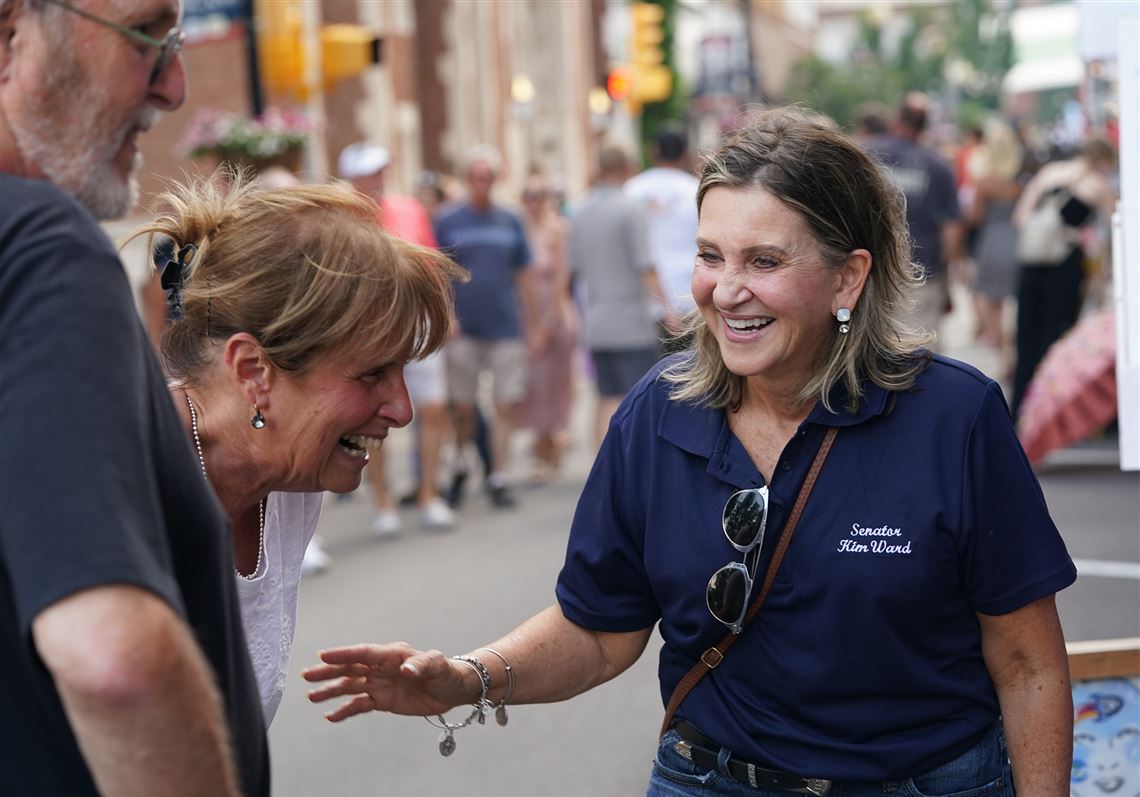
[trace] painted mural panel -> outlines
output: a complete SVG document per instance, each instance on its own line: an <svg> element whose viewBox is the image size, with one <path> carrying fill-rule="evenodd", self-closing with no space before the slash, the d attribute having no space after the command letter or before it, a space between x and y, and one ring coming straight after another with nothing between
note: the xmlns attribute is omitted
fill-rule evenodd
<svg viewBox="0 0 1140 797"><path fill-rule="evenodd" d="M1071 797L1140 797L1140 678L1112 678L1077 682L1073 687L1074 710L1074 756L1071 783Z"/></svg>

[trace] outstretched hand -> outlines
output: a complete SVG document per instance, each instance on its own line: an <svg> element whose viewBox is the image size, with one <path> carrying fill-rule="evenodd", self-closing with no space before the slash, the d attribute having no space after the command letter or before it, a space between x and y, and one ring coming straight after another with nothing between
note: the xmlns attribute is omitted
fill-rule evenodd
<svg viewBox="0 0 1140 797"><path fill-rule="evenodd" d="M464 682L464 671L471 675L471 670L463 665L457 666L437 650L421 652L404 643L381 644L364 644L330 649L319 652L323 663L304 670L301 675L306 681L323 684L309 692L309 701L317 703L340 697L350 698L325 715L330 722L338 722L352 716L372 711L383 711L401 715L422 716L442 713L460 704L472 702L474 688Z"/></svg>

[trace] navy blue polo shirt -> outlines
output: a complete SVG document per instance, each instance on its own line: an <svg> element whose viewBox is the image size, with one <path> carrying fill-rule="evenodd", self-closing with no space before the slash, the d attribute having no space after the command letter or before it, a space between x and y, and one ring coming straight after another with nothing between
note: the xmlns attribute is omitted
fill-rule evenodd
<svg viewBox="0 0 1140 797"><path fill-rule="evenodd" d="M783 450L770 484L770 511L756 580L762 579L776 542L827 427L841 427L764 607L719 666L690 693L677 714L748 760L795 773L844 780L895 780L928 771L970 748L1000 715L995 690L984 665L977 614L1003 615L1073 583L1076 572L1023 452L998 385L970 366L936 355L910 391L891 393L869 384L857 413L848 413L837 394L834 415L818 405ZM701 654L727 632L707 610L704 591L713 571L743 557L726 540L720 523L725 501L737 490L765 484L722 412L670 400L668 384L654 370L638 384L615 415L578 504L556 596L566 617L585 628L623 633L659 624L663 641L659 670L663 702Z"/></svg>

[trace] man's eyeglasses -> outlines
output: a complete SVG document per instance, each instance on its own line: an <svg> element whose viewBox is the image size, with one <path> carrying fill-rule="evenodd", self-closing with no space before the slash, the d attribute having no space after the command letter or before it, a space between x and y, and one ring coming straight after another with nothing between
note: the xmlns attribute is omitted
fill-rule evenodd
<svg viewBox="0 0 1140 797"><path fill-rule="evenodd" d="M727 539L733 547L744 554L744 562L731 562L717 570L709 580L706 596L707 605L713 616L737 634L741 632L754 582L754 570L759 556L754 557L752 565L748 565L749 554L760 548L764 538L768 506L768 488L762 487L738 491L729 497L723 512L722 525Z"/></svg>
<svg viewBox="0 0 1140 797"><path fill-rule="evenodd" d="M158 53L149 77L148 85L153 86L163 72L181 51L185 40L185 33L180 26L172 27L161 40L147 35L139 31L101 17L72 5L65 0L45 0L49 3L59 6L87 19L115 30L133 40L156 49Z"/></svg>

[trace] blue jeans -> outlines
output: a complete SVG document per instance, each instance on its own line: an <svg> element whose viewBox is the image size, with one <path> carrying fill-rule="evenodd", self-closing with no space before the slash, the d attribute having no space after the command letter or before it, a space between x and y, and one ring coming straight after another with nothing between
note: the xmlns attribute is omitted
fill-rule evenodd
<svg viewBox="0 0 1140 797"><path fill-rule="evenodd" d="M827 797L869 797L883 795L899 797L1014 797L1015 793L1002 727L999 721L975 746L957 758L924 774L899 781L883 782L835 782ZM793 792L751 787L724 774L723 766L728 757L727 751L721 750L720 771L710 771L696 766L676 752L674 745L681 737L671 729L661 740L646 797L793 797Z"/></svg>

